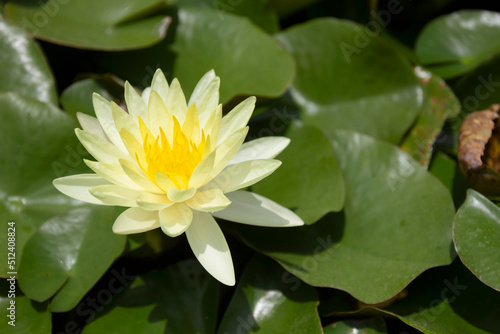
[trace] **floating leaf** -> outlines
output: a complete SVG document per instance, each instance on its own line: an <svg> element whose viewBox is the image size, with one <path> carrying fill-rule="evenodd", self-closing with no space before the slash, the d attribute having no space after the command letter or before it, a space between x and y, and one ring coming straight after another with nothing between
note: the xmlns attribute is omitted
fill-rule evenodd
<svg viewBox="0 0 500 334"><path fill-rule="evenodd" d="M185 260L164 269L151 271L137 277L130 287L100 313L96 319L84 327L83 334L91 333L96 334L115 332L123 334L166 334L189 333L213 334L216 326L220 284L203 269L196 260Z"/></svg>
<svg viewBox="0 0 500 334"><path fill-rule="evenodd" d="M416 123L406 137L401 146L402 149L407 152L416 160L426 167L428 166L431 158L434 143L447 119L458 115L460 111L460 105L452 90L446 84L442 79L421 68L417 67L415 71L421 82L424 92L424 100L422 109Z"/></svg>
<svg viewBox="0 0 500 334"><path fill-rule="evenodd" d="M8 2L5 6L4 10L6 17L37 38L58 44L87 49L106 50L122 50L143 48L157 43L165 37L170 19L160 12L165 6L165 1L157 0L136 1L130 0L118 2L110 0L53 0L31 4L18 0Z"/></svg>
<svg viewBox="0 0 500 334"><path fill-rule="evenodd" d="M453 202L447 189L421 166L410 157L391 144L375 140L367 136L345 131L338 131L333 134L334 153L342 171L346 187L346 196L344 209L341 213L328 215L313 225L285 230L240 226L236 226L245 241L257 250L275 258L283 267L310 285L337 288L348 292L356 298L366 303L380 303L396 295L417 276L428 268L449 264L455 255L450 249L452 245L452 226L454 215ZM298 282L297 278L285 275L283 279L292 286Z"/></svg>
<svg viewBox="0 0 500 334"><path fill-rule="evenodd" d="M217 333L221 334L242 332L249 333L322 333L319 316L317 312L318 298L315 289L304 284L300 284L292 288L286 285L282 278L286 272L278 265L272 261L258 255L251 259L238 283L236 290L228 306Z"/></svg>
<svg viewBox="0 0 500 334"><path fill-rule="evenodd" d="M330 134L336 129L353 130L395 143L398 143L418 114L421 107L419 99L421 88L408 62L391 48L383 39L365 31L364 27L344 20L328 19L318 19L292 27L277 35L296 60L297 64L297 76L291 89L292 98L303 108L302 118L305 124L315 125Z"/></svg>
<svg viewBox="0 0 500 334"><path fill-rule="evenodd" d="M418 37L415 49L416 53L422 64L436 74L446 79L455 77L472 70L496 54L500 52L500 42L498 38L500 31L500 14L482 10L462 10L437 18L425 26Z"/></svg>
<svg viewBox="0 0 500 334"><path fill-rule="evenodd" d="M18 28L7 22L0 15L0 57L0 91L11 91L51 104L57 104L57 95L53 76L42 52L36 43L29 38Z"/></svg>
<svg viewBox="0 0 500 334"><path fill-rule="evenodd" d="M312 126L305 126L295 121L288 131L287 135L291 140L289 146L276 158L283 162L279 169L265 179L256 184L252 188L256 192L294 210L307 224L312 224L327 213L341 210L344 202L344 185L340 171L333 155L332 145L322 131Z"/></svg>
<svg viewBox="0 0 500 334"><path fill-rule="evenodd" d="M382 318L371 318L373 319L359 320L350 320L340 321L329 325L324 328L324 334L356 334L360 333L367 334L380 334L387 333L386 325Z"/></svg>
<svg viewBox="0 0 500 334"><path fill-rule="evenodd" d="M499 291L500 289L500 208L483 196L473 190L469 190L467 194L467 199L457 213L454 225L454 236L455 246L458 254L463 263L484 283Z"/></svg>

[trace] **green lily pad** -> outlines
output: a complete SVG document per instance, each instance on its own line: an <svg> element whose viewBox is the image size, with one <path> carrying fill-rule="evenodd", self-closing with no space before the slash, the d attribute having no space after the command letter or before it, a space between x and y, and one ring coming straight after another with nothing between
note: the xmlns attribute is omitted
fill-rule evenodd
<svg viewBox="0 0 500 334"><path fill-rule="evenodd" d="M360 333L367 334L380 334L387 333L386 325L382 318L376 317L378 318L374 318L363 320L348 320L336 322L327 326L323 328L325 334L356 334Z"/></svg>
<svg viewBox="0 0 500 334"><path fill-rule="evenodd" d="M63 215L55 217L44 223L25 245L22 260L22 265L19 270L19 278L20 286L24 293L31 298L38 301L43 301L55 294L50 305L51 312L63 312L72 309L97 281L124 249L127 237L113 234L111 227L118 213L105 208L95 207L91 209L87 208L75 209Z"/></svg>
<svg viewBox="0 0 500 334"><path fill-rule="evenodd" d="M157 43L165 37L170 20L161 11L165 6L165 2L160 0L148 0L139 2L131 0L118 2L110 0L55 0L32 4L27 4L24 0L10 1L5 5L4 12L7 18L37 38L58 44L80 48L102 50L122 50L143 48Z"/></svg>
<svg viewBox="0 0 500 334"><path fill-rule="evenodd" d="M340 166L346 187L345 207L342 212L328 215L313 225L283 230L241 226L237 227L244 240L255 249L276 259L287 270L310 285L336 288L346 291L359 300L368 303L378 303L389 299L397 294L416 277L428 268L449 264L455 256L452 247L452 229L454 209L450 193L440 182L409 156L393 145L356 133L345 131L338 131L333 134L334 155ZM292 286L298 279L290 276L285 278Z"/></svg>
<svg viewBox="0 0 500 334"><path fill-rule="evenodd" d="M302 109L302 119L304 123L317 126L330 134L337 129L351 130L370 135L397 144L418 115L421 105L420 96L422 90L409 63L380 37L367 35L364 26L347 21L328 18L312 20L306 23L294 26L276 35L295 58L297 65L297 76L290 90L293 98Z"/></svg>
<svg viewBox="0 0 500 334"><path fill-rule="evenodd" d="M15 222L16 230L16 268L19 266L22 252L27 239L34 233L43 222L53 216L80 206L83 202L77 202L58 192L52 185L52 180L57 177L67 175L87 169L82 160L87 154L77 140L73 130L76 126L75 122L57 108L28 97L12 93L0 93L0 116L3 120L0 124L0 184L0 219L5 222L10 221ZM7 245L7 229L2 229L0 233L0 244ZM0 263L0 275L4 275L13 270L8 270L6 261Z"/></svg>
<svg viewBox="0 0 500 334"><path fill-rule="evenodd" d="M409 325L425 333L456 334L472 333L476 334L497 333L500 326L500 321L497 316L500 311L500 292L493 290L482 283L456 260L451 266L433 269L425 273L408 287L408 296L394 303L381 312L398 318Z"/></svg>
<svg viewBox="0 0 500 334"><path fill-rule="evenodd" d="M175 76L179 79L185 92L189 96L199 79L208 71L213 68L215 72L221 79L220 96L222 101L227 101L236 95L255 95L269 97L280 96L290 86L294 73L294 66L292 57L271 37L251 23L248 19L229 14L206 9L180 9L179 14L179 23L172 49L176 54L173 70Z"/></svg>
<svg viewBox="0 0 500 334"><path fill-rule="evenodd" d="M82 333L101 334L115 332L123 334L166 334L189 333L213 334L216 326L220 284L203 269L196 260L185 260L164 269L152 271L138 276L129 288L125 291L103 310L94 321L85 326Z"/></svg>
<svg viewBox="0 0 500 334"><path fill-rule="evenodd" d="M0 92L11 91L51 104L57 104L57 95L53 76L41 50L35 42L29 38L18 28L7 22L0 15L0 57Z"/></svg>
<svg viewBox="0 0 500 334"><path fill-rule="evenodd" d="M279 31L279 24L277 15L271 8L269 4L270 0L261 0L257 1L251 0L237 0L239 1L229 0L179 0L177 4L180 8L194 7L205 8L212 8L218 11L247 17L255 24L271 34ZM224 19L222 15L220 19Z"/></svg>
<svg viewBox="0 0 500 334"><path fill-rule="evenodd" d="M452 91L441 78L421 68L417 67L415 71L421 82L424 92L424 100L422 110L415 124L402 143L401 148L426 167L429 165L435 141L441 131L446 119L457 116L460 111L460 104Z"/></svg>
<svg viewBox="0 0 500 334"><path fill-rule="evenodd" d="M500 208L485 197L472 189L468 191L466 200L457 213L454 225L454 238L456 250L463 263L484 283L497 290L500 290Z"/></svg>
<svg viewBox="0 0 500 334"><path fill-rule="evenodd" d="M274 262L259 255L255 255L250 261L240 279L237 287L224 315L217 333L221 334L230 333L306 333L310 334L317 333L322 333L317 307L319 303L317 294L314 288L302 283L291 289L285 283L282 278L286 272Z"/></svg>
<svg viewBox="0 0 500 334"><path fill-rule="evenodd" d="M500 42L498 38L500 31L500 14L482 10L462 10L438 18L432 21L424 27L417 39L415 50L420 62L434 73L446 79L458 76L472 70L482 63L500 52Z"/></svg>
<svg viewBox="0 0 500 334"><path fill-rule="evenodd" d="M27 297L22 295L18 287L16 285L16 294L15 298L9 298L6 292L9 291L10 285L6 280L2 280L0 286L2 289L2 293L0 296L0 306L3 315L2 320L0 323L0 332L3 334L17 334L21 333L40 334L50 334L52 325L51 320L51 315L47 308L47 302L39 303L31 300ZM15 318L10 318L11 310L7 309L15 307ZM11 301L15 302L12 307Z"/></svg>
<svg viewBox="0 0 500 334"><path fill-rule="evenodd" d="M343 208L345 191L341 173L333 155L333 151L330 141L322 131L312 126L305 126L295 121L286 134L291 140L289 145L276 159L282 161L280 168L260 182L252 186L252 190L281 204L291 209L304 220L306 224L312 224L327 213L339 211Z"/></svg>

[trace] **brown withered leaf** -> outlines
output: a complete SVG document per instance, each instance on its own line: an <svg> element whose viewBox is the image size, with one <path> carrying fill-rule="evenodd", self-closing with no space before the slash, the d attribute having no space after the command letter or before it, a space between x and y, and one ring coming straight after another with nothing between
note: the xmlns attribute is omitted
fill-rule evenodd
<svg viewBox="0 0 500 334"><path fill-rule="evenodd" d="M465 118L460 129L458 141L458 160L462 171L473 188L487 196L493 197L500 196L500 131L497 124L499 118L500 104L493 104L489 109L472 113Z"/></svg>

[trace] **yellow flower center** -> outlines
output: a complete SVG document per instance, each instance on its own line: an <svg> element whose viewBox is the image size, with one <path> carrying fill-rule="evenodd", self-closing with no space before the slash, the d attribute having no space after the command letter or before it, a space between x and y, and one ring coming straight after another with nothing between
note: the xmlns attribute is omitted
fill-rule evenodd
<svg viewBox="0 0 500 334"><path fill-rule="evenodd" d="M168 139L162 127L159 127L160 134L155 138L140 117L139 119L140 129L143 141L143 147L147 166L142 166L136 156L136 158L141 168L152 181L156 183L156 174L160 172L168 176L178 189L187 189L191 175L196 167L203 158L207 139L202 128L198 143L183 132L177 119L173 115L173 130L172 143L169 143Z"/></svg>

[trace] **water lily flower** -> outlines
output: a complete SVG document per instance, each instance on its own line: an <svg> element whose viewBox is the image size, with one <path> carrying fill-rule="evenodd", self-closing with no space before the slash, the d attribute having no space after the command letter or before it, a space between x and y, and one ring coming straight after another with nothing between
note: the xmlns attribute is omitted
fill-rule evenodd
<svg viewBox="0 0 500 334"><path fill-rule="evenodd" d="M247 98L222 118L222 106L219 102L219 90L220 80L212 70L205 74L198 83L187 103L178 80L174 79L169 86L162 71L158 69L153 78L151 87L145 89L141 96L129 83L125 83L125 98L128 111L96 94L92 98L97 118L81 113L77 115L82 129L75 129L77 137L87 150L97 161L83 160L94 173L69 176L56 179L53 183L58 190L75 199L94 204L129 207L114 222L113 231L118 234L132 234L159 228L170 237L175 237L185 232L190 246L198 260L209 273L226 285L234 285L235 281L233 265L228 245L214 217L241 223L262 226L286 227L303 225L303 221L290 210L260 195L242 189L252 185L270 174L280 166L281 162L274 159L289 143L289 139L282 137L266 137L243 143L248 131L247 123L253 111L256 99L252 97Z"/></svg>

